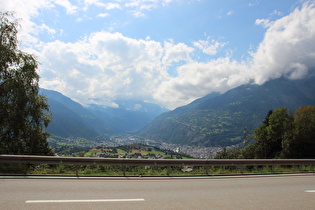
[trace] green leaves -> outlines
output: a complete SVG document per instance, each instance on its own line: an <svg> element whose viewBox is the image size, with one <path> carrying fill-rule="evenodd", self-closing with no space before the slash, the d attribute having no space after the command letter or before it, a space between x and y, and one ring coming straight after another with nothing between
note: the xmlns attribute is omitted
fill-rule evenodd
<svg viewBox="0 0 315 210"><path fill-rule="evenodd" d="M50 121L49 108L45 97L38 94L39 88L38 84L39 80L39 76L36 71L38 64L35 58L31 55L23 52L18 49L17 32L17 28L18 24L16 20L9 21L14 18L12 13L7 12L5 13L0 13L0 101L0 153L11 154L33 154L44 155L52 153L48 145L47 140L48 134L43 131Z"/></svg>
<svg viewBox="0 0 315 210"><path fill-rule="evenodd" d="M255 129L253 137L256 141L254 144L245 147L242 152L244 158L315 158L315 106L301 106L293 113L289 113L285 107L282 107L269 112L262 125ZM251 151L255 150L255 152Z"/></svg>

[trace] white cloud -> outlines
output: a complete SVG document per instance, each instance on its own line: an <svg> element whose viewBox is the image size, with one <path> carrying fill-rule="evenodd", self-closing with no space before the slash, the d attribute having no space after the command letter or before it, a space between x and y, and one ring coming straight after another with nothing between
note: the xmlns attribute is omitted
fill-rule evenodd
<svg viewBox="0 0 315 210"><path fill-rule="evenodd" d="M170 3L178 0L134 0L130 1L126 1L125 6L128 7L136 7L144 9L148 9L155 8L159 6L166 6Z"/></svg>
<svg viewBox="0 0 315 210"><path fill-rule="evenodd" d="M301 9L297 8L289 15L277 20L272 23L266 32L264 39L259 46L256 53L254 53L252 68L254 72L255 81L259 84L261 84L271 79L278 78L282 76L286 76L290 78L300 78L306 75L308 71L315 68L315 3L304 3Z"/></svg>
<svg viewBox="0 0 315 210"><path fill-rule="evenodd" d="M169 5L172 1L178 1L176 0L133 0L131 1L125 1L127 2L123 5L127 8L130 8L131 10L129 12L134 15L132 16L138 17L142 17L146 16L145 11L149 11L156 8L165 6Z"/></svg>
<svg viewBox="0 0 315 210"><path fill-rule="evenodd" d="M271 20L267 19L256 19L255 24L257 25L261 25L265 28L269 28L273 23Z"/></svg>
<svg viewBox="0 0 315 210"><path fill-rule="evenodd" d="M162 60L162 62L163 64L168 66L175 62L178 62L183 61L188 62L192 61L190 54L191 53L194 51L194 48L190 47L183 43L174 44L172 40L171 40L164 43L164 51L165 55Z"/></svg>
<svg viewBox="0 0 315 210"><path fill-rule="evenodd" d="M269 14L270 18L268 19L256 19L255 24L257 25L261 25L265 28L268 28L273 25L273 21L270 20L271 17L275 15L278 16L283 16L283 13L277 10L274 10L273 12Z"/></svg>
<svg viewBox="0 0 315 210"><path fill-rule="evenodd" d="M98 32L87 35L83 40L68 42L56 41L48 43L41 43L40 48L27 49L38 57L40 64L41 87L57 90L83 104L95 103L110 106L118 106L112 101L119 98L133 98L157 102L171 109L188 103L213 91L223 92L254 79L256 83L261 84L269 80L283 76L293 79L303 78L315 69L315 3L305 3L302 7L295 10L290 14L277 20L263 19L257 19L255 23L263 26L267 29L264 38L258 47L245 62L236 61L229 57L219 58L204 62L192 59L192 54L197 50L201 50L204 54L215 55L219 49L227 45L209 38L190 43L177 43L172 40L161 42L153 41L149 36L145 39L137 39L129 38L120 33ZM22 18L22 32L23 42L39 44L38 34L45 33L52 35L59 31L44 24L37 24L31 20L39 16L39 9L55 7L51 1L39 0L30 1L16 0L14 1L3 1L0 5L1 11L16 10L18 18ZM147 5L164 6L171 1L132 1L129 5L120 1L108 1L138 12L138 15L144 15L143 11L150 9ZM99 0L85 0L86 5L94 5L106 8ZM65 4L69 13L80 10ZM170 69L177 71L177 76L167 74ZM107 9L119 8L107 3ZM106 17L108 13L101 13L98 17ZM281 15L277 10L274 15Z"/></svg>
<svg viewBox="0 0 315 210"><path fill-rule="evenodd" d="M54 0L55 4L59 5L65 8L67 13L68 14L72 14L76 13L76 12L78 8L78 7L71 4L72 3L67 0L55 0L55 2Z"/></svg>
<svg viewBox="0 0 315 210"><path fill-rule="evenodd" d="M83 104L96 103L102 103L109 106L113 106L112 101L119 98L133 98L158 102L172 108L176 107L164 98L159 97L164 94L159 91L160 87L163 82L168 81L170 77L167 72L168 66L181 61L192 62L189 55L194 49L182 43L173 44L173 41L166 41L163 46L158 42L150 40L137 40L126 37L119 33L98 32L93 34L78 42L74 43L65 43L58 41L52 42L46 45L38 54L41 65L41 86L45 88L57 90ZM182 100L180 105L188 100Z"/></svg>
<svg viewBox="0 0 315 210"><path fill-rule="evenodd" d="M309 72L315 70L315 3L304 3L302 7L295 10L289 15L272 22L265 22L271 25L269 25L264 38L260 44L256 52L244 63L224 58L215 59L205 63L195 61L178 67L178 77L169 79L163 82L155 94L155 97L166 104L179 105L183 105L193 100L213 91L224 92L229 89L253 80L258 84L262 84L268 80L283 77L287 77L291 79L301 79L308 75ZM193 43L196 47L203 50L204 42Z"/></svg>
<svg viewBox="0 0 315 210"><path fill-rule="evenodd" d="M50 27L45 24L40 24L42 25L39 25L35 28L39 29L37 31L36 29L34 33L39 32L37 33L45 32L52 35L56 33L56 30Z"/></svg>
<svg viewBox="0 0 315 210"><path fill-rule="evenodd" d="M30 1L18 0L11 0L9 1L1 1L0 7L0 11L4 12L8 11L15 12L15 18L19 19L19 23L22 27L19 29L18 38L22 44L26 45L33 44L38 44L39 40L35 35L37 35L42 32L46 30L50 33L54 33L54 29L49 28L46 24L38 25L31 20L33 18L39 16L39 9L52 8L53 6L49 0L34 0Z"/></svg>
<svg viewBox="0 0 315 210"><path fill-rule="evenodd" d="M232 61L228 58L220 58L206 63L194 62L178 67L178 77L169 79L169 80L163 82L155 94L156 98L166 104L168 103L172 105L183 105L195 99L203 96L213 91L224 92L232 88L248 82L249 78L247 74L249 70L246 64L240 63L236 61Z"/></svg>
<svg viewBox="0 0 315 210"><path fill-rule="evenodd" d="M84 104L103 101L107 103L111 100L119 98L125 98L152 99L153 91L158 87L161 80L165 80L167 76L166 71L159 61L162 57L163 49L160 43L153 41L137 40L128 38L118 33L99 32L93 34L80 42L72 43L65 43L57 41L47 44L39 54L41 64L41 86L47 88L56 90L61 92Z"/></svg>
<svg viewBox="0 0 315 210"><path fill-rule="evenodd" d="M107 10L112 9L121 9L120 5L117 3L109 3L106 5L106 9L109 9Z"/></svg>
<svg viewBox="0 0 315 210"><path fill-rule="evenodd" d="M283 14L283 12L276 10L275 10L269 15L273 15L282 16Z"/></svg>
<svg viewBox="0 0 315 210"><path fill-rule="evenodd" d="M213 40L210 41L208 37L208 40L200 40L197 42L193 42L193 45L199 49L204 53L208 55L213 55L217 54L217 49L222 47L226 45L226 43L221 43L217 41Z"/></svg>
<svg viewBox="0 0 315 210"><path fill-rule="evenodd" d="M136 10L132 10L134 11L130 11L133 16L139 18L139 17L143 17L146 15L140 11Z"/></svg>
<svg viewBox="0 0 315 210"><path fill-rule="evenodd" d="M96 16L98 17L104 18L107 17L111 15L108 13L101 13Z"/></svg>

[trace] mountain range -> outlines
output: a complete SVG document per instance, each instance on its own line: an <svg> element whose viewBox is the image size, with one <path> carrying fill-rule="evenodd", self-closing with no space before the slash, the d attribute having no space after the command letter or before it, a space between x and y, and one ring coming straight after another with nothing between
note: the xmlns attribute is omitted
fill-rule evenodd
<svg viewBox="0 0 315 210"><path fill-rule="evenodd" d="M41 89L39 93L47 97L52 115L52 120L46 130L49 133L54 136L67 137L72 137L95 138L98 136L105 135L131 133L139 130L156 117L162 113L169 110L157 105L134 100L122 100L116 101L119 107L120 108L115 108L92 105L85 107L69 98L56 91Z"/></svg>
<svg viewBox="0 0 315 210"><path fill-rule="evenodd" d="M261 85L251 84L242 85L236 88L230 90L223 94L216 93L212 93L202 98L198 99L187 105L162 114L140 131L140 135L148 138L165 141L169 143L208 146L225 146L234 145L243 142L245 137L244 133L252 134L255 128L259 126L269 111L284 106L288 108L292 112L300 106L307 105L315 105L315 76L311 76L307 78L299 80L291 80L283 78L272 80Z"/></svg>
<svg viewBox="0 0 315 210"><path fill-rule="evenodd" d="M260 125L269 111L279 107L284 106L293 111L300 106L307 105L315 105L315 76L313 75L305 79L297 80L291 80L284 78L272 80L261 85L251 84L241 85L222 94L218 93L212 93L196 100L189 104L170 111L157 105L134 100L116 101L120 108L115 108L92 105L85 107L56 91L41 89L41 93L47 97L53 117L52 121L47 128L47 132L54 136L67 137L81 137L90 139L102 135L107 135L131 133L155 140L161 140L168 143L187 145L214 146L227 146L237 144L243 141L244 137L244 129L251 135L254 129Z"/></svg>

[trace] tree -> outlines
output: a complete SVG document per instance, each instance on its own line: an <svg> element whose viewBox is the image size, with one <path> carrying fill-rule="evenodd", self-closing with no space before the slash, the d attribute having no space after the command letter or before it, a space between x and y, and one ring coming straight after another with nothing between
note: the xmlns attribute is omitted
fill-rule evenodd
<svg viewBox="0 0 315 210"><path fill-rule="evenodd" d="M292 153L293 153L295 158L315 158L315 106L303 106L298 108L295 112L294 116L295 132L295 138L292 144L291 149Z"/></svg>
<svg viewBox="0 0 315 210"><path fill-rule="evenodd" d="M267 144L269 144L269 153L267 157L267 158L280 157L281 155L282 150L283 150L286 139L288 128L291 119L287 110L288 109L284 107L280 107L280 108L274 110L270 116L269 117L269 125L267 128L268 137L267 138Z"/></svg>
<svg viewBox="0 0 315 210"><path fill-rule="evenodd" d="M261 126L257 127L251 137L256 140L256 142L246 146L241 150L229 151L225 149L219 153L216 157L221 159L228 158L305 158L315 158L315 106L301 106L293 113L289 113L285 107L281 107L275 110L269 111Z"/></svg>
<svg viewBox="0 0 315 210"><path fill-rule="evenodd" d="M235 159L239 158L240 154L240 151L242 151L238 148L232 148L228 150L227 150L225 146L222 151L218 152L216 156L215 155L215 159Z"/></svg>
<svg viewBox="0 0 315 210"><path fill-rule="evenodd" d="M250 145L246 146L243 150L242 153L245 158L267 158L271 155L269 155L270 147L269 140L268 129L267 129L270 125L270 117L273 113L273 110L270 110L264 120L261 126L260 126L254 130L254 133L253 138L257 140L254 145L255 145L255 147ZM256 152L251 152L254 150Z"/></svg>
<svg viewBox="0 0 315 210"><path fill-rule="evenodd" d="M254 132L254 134L252 137L257 141L253 145L249 145L245 147L242 151L242 157L247 158L267 158L284 157L284 155L287 155L288 149L291 142L291 138L293 138L293 115L289 114L286 107L281 107L274 110L269 111L261 126L257 127Z"/></svg>
<svg viewBox="0 0 315 210"><path fill-rule="evenodd" d="M0 103L0 153L5 154L29 154L44 155L53 154L48 145L47 139L48 135L44 130L48 125L51 117L47 100L44 96L39 95L39 75L35 72L38 67L38 63L35 58L31 55L23 52L18 49L17 33L18 23L11 12L0 13Z"/></svg>

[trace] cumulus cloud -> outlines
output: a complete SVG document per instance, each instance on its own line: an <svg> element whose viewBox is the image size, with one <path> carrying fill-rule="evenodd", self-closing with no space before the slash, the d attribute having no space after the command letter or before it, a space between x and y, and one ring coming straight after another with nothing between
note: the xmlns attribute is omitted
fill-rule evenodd
<svg viewBox="0 0 315 210"><path fill-rule="evenodd" d="M211 39L201 40L187 44L170 40L160 42L149 39L135 39L127 37L120 33L96 32L74 42L55 41L43 44L31 51L39 58L40 65L41 87L56 90L85 105L92 103L115 107L118 105L112 102L116 99L129 98L144 100L158 103L172 109L188 103L213 91L223 92L253 80L259 85L269 80L285 76L291 79L299 79L306 76L315 69L315 4L307 2L300 8L295 9L291 14L273 21L269 19L258 19L255 23L264 27L266 31L263 39L256 50L243 62L235 60L231 57L215 58L206 62L201 62L193 57L194 53L199 50L208 55L216 55L219 50L228 45ZM4 1L0 6L0 10L14 10L18 13L18 17L23 18L23 32L24 40L39 42L35 35L44 31L49 34L53 34L57 31L44 24L36 24L30 20L38 15L38 10L44 8L51 8L55 7L50 1L40 0L26 2L22 0ZM134 1L128 5L121 1L115 1L120 7L137 8L147 4L160 5L169 4L169 0L163 1ZM84 4L102 6L99 0L85 0ZM168 73L170 69L176 71L175 76ZM108 4L108 10L118 8ZM16 7L17 3L25 6L25 8ZM143 14L142 10L151 8L142 7L139 14ZM281 15L277 10L274 15ZM77 11L74 7L72 11Z"/></svg>
<svg viewBox="0 0 315 210"><path fill-rule="evenodd" d="M232 88L248 82L248 68L246 64L231 60L228 58L220 58L206 63L194 62L189 63L178 68L178 77L170 79L161 83L161 85L155 93L155 96L159 101L168 102L173 105L181 105L203 96L213 91L220 92L224 92Z"/></svg>
<svg viewBox="0 0 315 210"><path fill-rule="evenodd" d="M152 98L152 92L159 84L161 80L165 80L167 76L166 71L159 61L162 57L163 49L160 43L153 41L137 40L125 37L119 33L98 32L76 43L65 43L58 41L53 42L46 45L39 54L42 66L41 75L41 86L56 90L61 92L84 104L95 103L107 103L112 100L120 98L136 98L144 100Z"/></svg>
<svg viewBox="0 0 315 210"><path fill-rule="evenodd" d="M190 47L183 43L174 44L172 40L164 43L164 49L165 55L162 60L162 63L168 66L172 64L174 62L178 62L183 61L187 62L192 61L190 54L191 53L194 51L194 48Z"/></svg>
<svg viewBox="0 0 315 210"><path fill-rule="evenodd" d="M265 36L258 48L245 62L234 61L229 58L223 58L215 59L205 63L194 61L178 67L178 77L163 81L160 87L154 95L161 101L170 101L170 104L184 104L190 101L213 91L217 91L222 93L234 87L254 80L258 84L262 84L269 80L284 77L292 79L301 79L308 75L310 72L315 70L315 4L306 2L301 8L295 9L291 14L274 21L266 21L264 25L267 29ZM201 44L205 42L194 42L194 46L200 49L204 49Z"/></svg>
<svg viewBox="0 0 315 210"><path fill-rule="evenodd" d="M119 33L98 32L91 35L82 40L75 43L66 43L58 41L52 42L46 45L38 54L41 64L41 86L50 89L57 90L79 102L86 105L93 103L101 104L109 106L113 106L112 101L121 98L134 98L149 101L155 101L171 108L178 105L170 105L171 101L167 101L167 97L163 97L164 93L159 92L160 86L164 81L168 81L170 77L167 72L169 66L174 62L184 61L188 63L192 61L189 55L194 49L182 43L175 44L169 40L163 44L150 40L137 40L126 37Z"/></svg>
<svg viewBox="0 0 315 210"><path fill-rule="evenodd" d="M294 79L303 78L310 70L314 70L315 66L315 12L314 3L304 3L302 8L297 8L289 15L275 21L271 24L265 34L264 40L260 44L257 50L253 55L253 59L252 68L254 73L253 75L255 80L259 85L269 80L285 76Z"/></svg>

